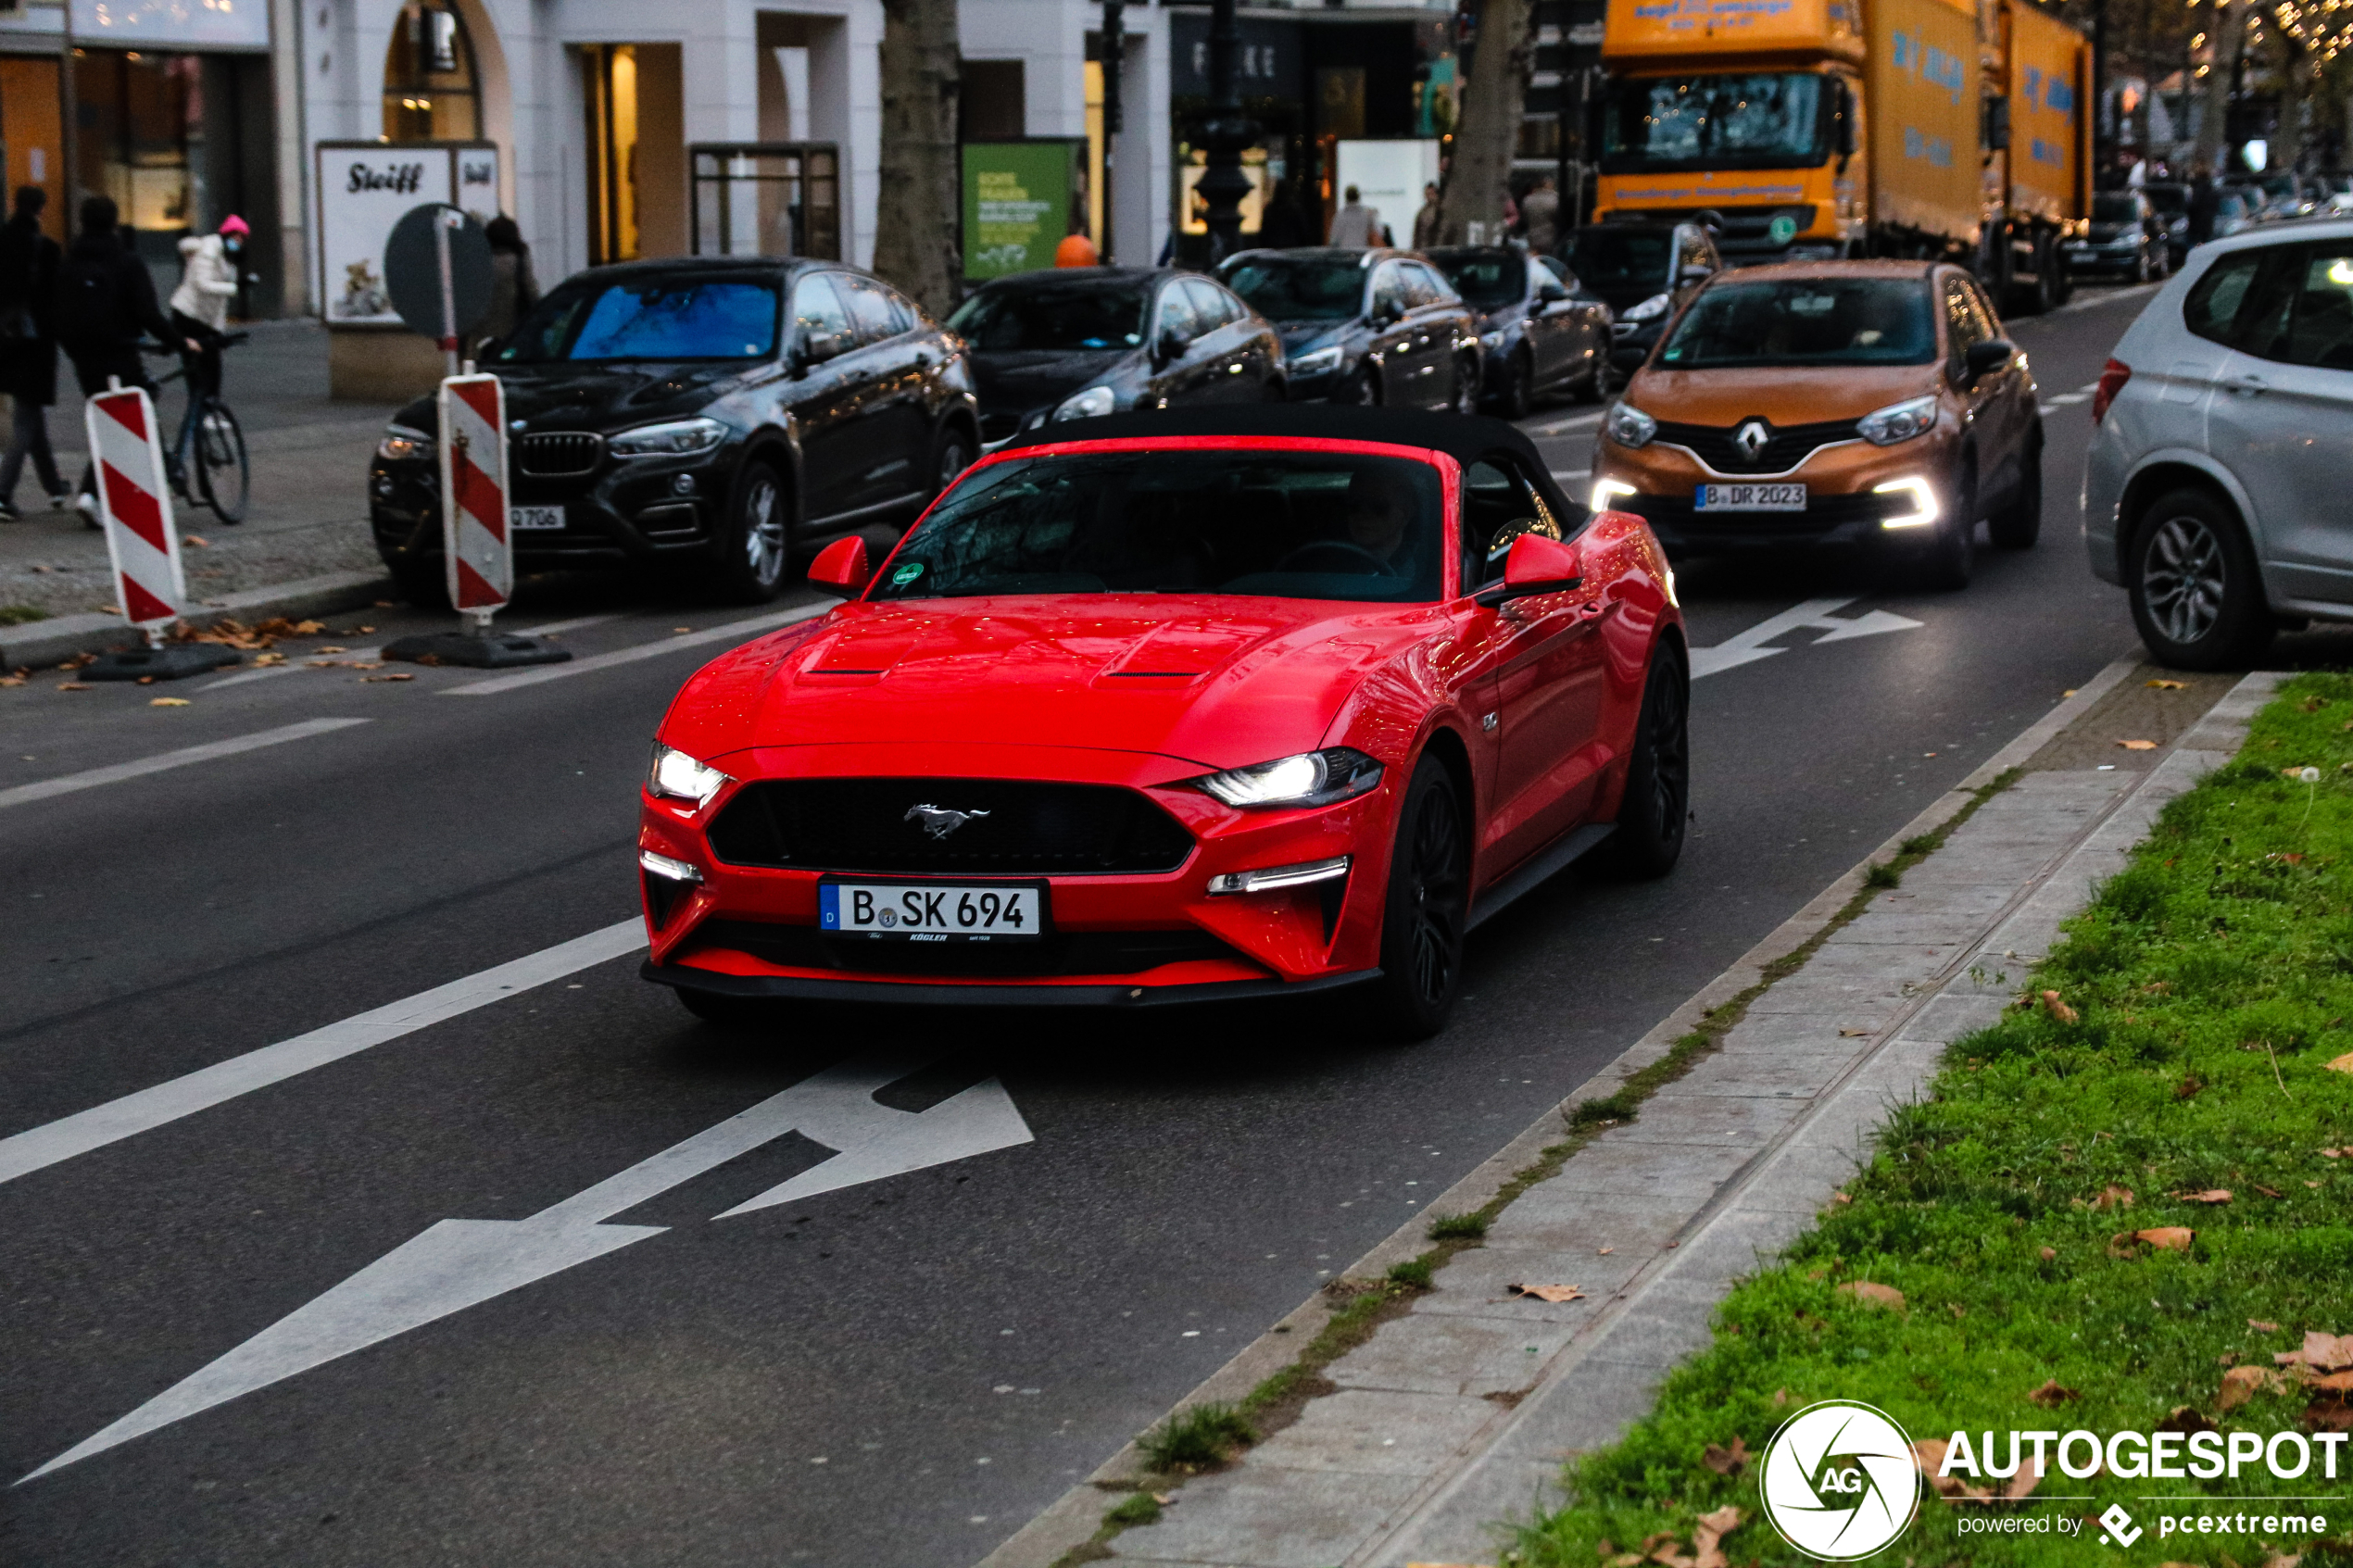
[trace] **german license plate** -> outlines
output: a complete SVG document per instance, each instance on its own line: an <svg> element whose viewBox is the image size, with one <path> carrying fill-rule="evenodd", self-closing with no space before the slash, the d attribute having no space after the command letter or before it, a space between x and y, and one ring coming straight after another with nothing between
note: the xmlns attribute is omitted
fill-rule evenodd
<svg viewBox="0 0 2353 1568"><path fill-rule="evenodd" d="M1697 486L1696 509L1702 511L1804 511L1807 504L1807 486L1798 483L1726 483Z"/></svg>
<svg viewBox="0 0 2353 1568"><path fill-rule="evenodd" d="M820 883L820 929L831 934L907 941L957 943L1032 941L1044 935L1045 889L1038 884L916 884L829 881Z"/></svg>
<svg viewBox="0 0 2353 1568"><path fill-rule="evenodd" d="M560 506L516 506L510 508L510 525L515 530L561 530L565 525L565 508Z"/></svg>

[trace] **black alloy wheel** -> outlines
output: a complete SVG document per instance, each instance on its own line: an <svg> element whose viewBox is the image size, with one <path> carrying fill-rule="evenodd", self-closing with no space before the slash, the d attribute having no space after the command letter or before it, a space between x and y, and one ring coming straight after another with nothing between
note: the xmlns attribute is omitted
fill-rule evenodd
<svg viewBox="0 0 2353 1568"><path fill-rule="evenodd" d="M1452 777L1440 759L1425 754L1417 765L1403 797L1389 874L1380 951L1382 976L1370 996L1372 1026L1407 1040L1427 1039L1442 1030L1462 988L1468 893L1468 843L1465 819Z"/></svg>
<svg viewBox="0 0 2353 1568"><path fill-rule="evenodd" d="M1652 879L1667 875L1680 859L1690 817L1689 680L1683 656L1672 643L1662 641L1654 654L1648 672L1616 831L1603 846L1602 858L1609 869L1625 876Z"/></svg>
<svg viewBox="0 0 2353 1568"><path fill-rule="evenodd" d="M2000 548L2017 550L2032 548L2038 540L2043 508L2043 441L2039 426L2030 433L2027 448L2021 456L2019 485L2011 502L1988 519L1988 532L1992 544Z"/></svg>
<svg viewBox="0 0 2353 1568"><path fill-rule="evenodd" d="M1378 407L1381 401L1379 385L1374 368L1369 361L1360 366L1331 399L1334 403L1363 407Z"/></svg>
<svg viewBox="0 0 2353 1568"><path fill-rule="evenodd" d="M783 478L774 465L762 458L747 462L738 477L733 504L719 532L715 583L718 592L730 603L761 604L774 599L784 584L791 557L789 508Z"/></svg>
<svg viewBox="0 0 2353 1568"><path fill-rule="evenodd" d="M2161 495L2141 512L2126 560L2127 594L2137 630L2158 661L2173 668L2208 671L2249 661L2260 654L2277 628L2264 599L2254 555L2231 510L2208 491L2184 488Z"/></svg>

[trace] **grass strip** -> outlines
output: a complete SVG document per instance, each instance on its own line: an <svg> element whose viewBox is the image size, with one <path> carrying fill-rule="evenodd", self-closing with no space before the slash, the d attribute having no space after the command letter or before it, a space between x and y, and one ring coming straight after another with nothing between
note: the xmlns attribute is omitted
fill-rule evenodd
<svg viewBox="0 0 2353 1568"><path fill-rule="evenodd" d="M1336 1309L1295 1360L1264 1380L1233 1406L1203 1405L1177 1412L1138 1442L1156 1474L1101 1486L1130 1494L1109 1511L1094 1537L1057 1559L1054 1568L1069 1568L1112 1556L1108 1543L1124 1530L1158 1520L1161 1504L1187 1476L1227 1465L1245 1449L1291 1424L1309 1400L1337 1389L1323 1370L1373 1336L1381 1324L1409 1310L1412 1298L1433 1286L1435 1271L1455 1253L1479 1245L1491 1224L1519 1195L1553 1175L1601 1130L1636 1117L1642 1102L1717 1049L1751 1004L1776 982L1796 972L1824 942L1861 914L1878 891L1900 884L1901 872L1931 855L1989 799L2015 784L2020 770L2011 769L1969 794L1967 802L1937 830L1904 839L1894 856L1868 869L1863 886L1806 942L1766 965L1759 980L1705 1013L1697 1027L1676 1038L1661 1057L1633 1073L1607 1098L1579 1101L1563 1112L1568 1136L1541 1149L1536 1160L1509 1178L1488 1203L1467 1213L1431 1215L1427 1233L1434 1244L1428 1251L1391 1266L1382 1280L1335 1279L1324 1288ZM1212 1436L1205 1450L1199 1440L1196 1423L1205 1419Z"/></svg>
<svg viewBox="0 0 2353 1568"><path fill-rule="evenodd" d="M42 608L27 605L0 605L0 626L29 624L49 619L49 612Z"/></svg>
<svg viewBox="0 0 2353 1568"><path fill-rule="evenodd" d="M1759 1516L1754 1461L1789 1413L1825 1398L1862 1400L1887 1411L1917 1440L2032 1429L2312 1434L2353 1427L2348 1395L2274 1364L2310 1331L2353 1330L2353 679L2298 676L2257 717L2241 757L2168 805L2135 856L2075 919L1998 1024L1954 1044L1922 1100L1894 1111L1868 1167L1777 1265L1737 1286L1718 1310L1714 1345L1668 1376L1653 1411L1616 1445L1571 1461L1564 1482L1573 1503L1522 1531L1508 1562L1537 1568L1668 1561L1709 1513L1734 1504L1745 1514L1714 1562L1805 1563ZM2041 1489L2090 1498L2016 1508L2090 1519L2120 1502L2145 1526L2185 1506L2236 1528L2166 1538L2150 1527L2123 1561L2244 1564L2353 1560L2353 1465L2325 1479L2318 1448L2301 1480L2278 1480L2259 1462L2209 1480L2049 1476ZM1919 1568L1953 1563L2077 1564L2104 1552L2095 1524L2076 1534L1960 1535L1962 1512L2014 1505L1943 1500L1924 1488L1919 1517L1887 1556ZM2264 1526L2288 1512L2335 1515L2323 1540ZM2179 1248L2140 1238L2158 1229L2191 1233ZM2162 1509L2144 1493L2213 1499ZM2334 1493L2338 1503L2259 1500Z"/></svg>

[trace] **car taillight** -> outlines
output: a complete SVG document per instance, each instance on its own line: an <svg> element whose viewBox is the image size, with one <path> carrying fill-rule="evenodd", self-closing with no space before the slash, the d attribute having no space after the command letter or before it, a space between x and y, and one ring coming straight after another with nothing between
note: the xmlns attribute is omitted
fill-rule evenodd
<svg viewBox="0 0 2353 1568"><path fill-rule="evenodd" d="M2106 363L2097 382L2090 405L2091 415L2095 425L2100 423L2112 402L2133 375L2130 367L2111 358Z"/></svg>

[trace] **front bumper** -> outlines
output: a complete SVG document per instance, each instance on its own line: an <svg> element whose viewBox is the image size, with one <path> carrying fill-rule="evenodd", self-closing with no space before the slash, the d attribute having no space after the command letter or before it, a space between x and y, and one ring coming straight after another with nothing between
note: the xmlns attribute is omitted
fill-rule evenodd
<svg viewBox="0 0 2353 1568"><path fill-rule="evenodd" d="M648 961L641 966L641 978L677 989L751 1000L789 1000L955 1007L1146 1008L1298 996L1351 988L1380 978L1379 969L1330 974L1294 982L1268 979L1165 985L961 985L948 982L918 985L855 979L812 978L797 975L736 976L696 967L660 965Z"/></svg>
<svg viewBox="0 0 2353 1568"><path fill-rule="evenodd" d="M1948 443L1934 433L1883 448L1857 440L1818 447L1792 471L1768 476L1714 473L1688 452L1659 443L1630 452L1604 440L1596 450L1593 478L1631 484L1636 494L1613 497L1609 506L1642 516L1671 557L1841 546L1904 549L1923 546L1939 530L1927 526L1887 526L1919 510L1918 493L1909 490L1880 491L1877 486L1905 480L1927 480L1943 508L1949 501L1942 480L1952 470ZM1808 486L1805 511L1699 512L1695 503L1699 484L1730 483L1795 483Z"/></svg>
<svg viewBox="0 0 2353 1568"><path fill-rule="evenodd" d="M2121 248L2079 244L2070 244L2061 247L2069 269L2079 277L2085 276L2138 274L2141 257L2140 247L2129 245Z"/></svg>
<svg viewBox="0 0 2353 1568"><path fill-rule="evenodd" d="M640 849L691 865L703 879L695 884L640 872L652 952L648 979L717 994L829 999L988 1000L1086 1005L1284 994L1369 979L1378 961L1381 892L1386 886L1393 778L1360 797L1325 808L1241 812L1180 784L1204 770L1178 759L1069 748L1006 746L941 748L912 744L778 747L712 759L741 779L700 809L641 794ZM1108 787L1139 794L1180 826L1191 843L1173 870L1073 874L1014 866L1000 871L877 872L856 866L732 863L719 858L711 829L749 785L775 781L874 781L876 789L918 789L917 781ZM1045 884L1047 936L1032 943L933 947L825 932L819 927L819 884L830 877L889 881ZM1210 894L1214 876L1350 856L1346 879L1243 894ZM722 834L741 862L738 840Z"/></svg>
<svg viewBox="0 0 2353 1568"><path fill-rule="evenodd" d="M709 550L723 514L740 449L730 442L706 454L604 460L587 474L551 478L514 470L510 479L512 507L561 506L564 526L555 530L516 529L512 534L516 569L522 572L678 559ZM444 550L437 470L432 463L372 460L369 479L371 530L380 557L390 566L439 561Z"/></svg>

